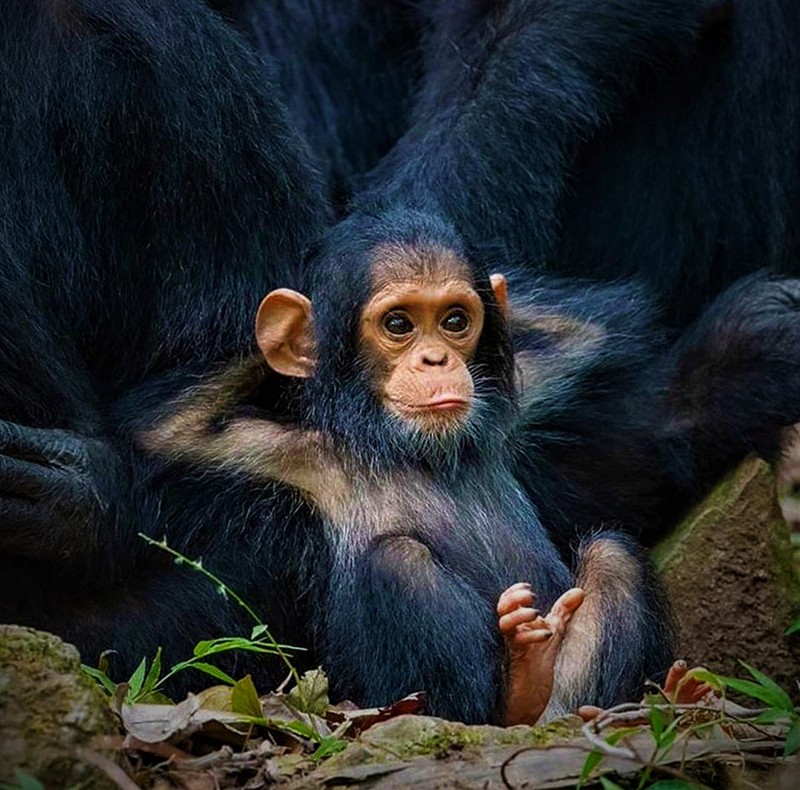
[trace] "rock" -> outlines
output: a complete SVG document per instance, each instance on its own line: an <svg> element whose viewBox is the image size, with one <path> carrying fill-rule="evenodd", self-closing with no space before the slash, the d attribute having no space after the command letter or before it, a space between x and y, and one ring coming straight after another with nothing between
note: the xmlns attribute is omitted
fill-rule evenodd
<svg viewBox="0 0 800 790"><path fill-rule="evenodd" d="M99 790L116 786L105 775L79 757L76 750L89 744L94 735L116 732L116 725L106 699L93 681L82 673L77 649L50 634L12 625L0 625L0 782L16 783L15 772L21 771L35 778L49 790L77 786L87 790Z"/></svg>
<svg viewBox="0 0 800 790"><path fill-rule="evenodd" d="M785 431L783 439L783 453L776 466L778 500L785 520L795 532L800 532L800 423Z"/></svg>
<svg viewBox="0 0 800 790"><path fill-rule="evenodd" d="M760 460L749 459L727 477L654 551L654 559L662 574L677 622L679 655L693 665L702 665L715 672L742 677L748 675L738 661L742 660L768 674L789 692L796 692L795 680L800 676L800 635L785 636L784 632L800 615L800 581L793 567L789 529L781 516L776 497L775 480L767 464Z"/></svg>

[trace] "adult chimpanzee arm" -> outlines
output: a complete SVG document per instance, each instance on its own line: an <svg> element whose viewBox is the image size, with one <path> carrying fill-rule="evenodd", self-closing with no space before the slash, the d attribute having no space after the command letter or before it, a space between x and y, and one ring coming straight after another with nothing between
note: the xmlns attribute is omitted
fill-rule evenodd
<svg viewBox="0 0 800 790"><path fill-rule="evenodd" d="M76 432L57 429L37 429L0 420L0 552L16 556L63 561L74 564L76 571L83 572L87 564L99 555L105 559L106 571L113 565L113 548L118 551L123 522L128 518L125 493L128 483L122 462L115 449L106 440L86 437Z"/></svg>
<svg viewBox="0 0 800 790"><path fill-rule="evenodd" d="M521 389L521 418L515 441L518 474L554 539L566 550L575 532L590 532L602 524L618 524L652 542L739 460L752 451L771 459L777 454L784 427L800 420L800 372L798 324L800 293L797 281L760 277L746 279L723 294L672 348L666 349L653 325L654 306L642 293L629 286L586 286L564 283L529 281L527 299L512 301L511 317ZM521 284L511 277L512 294Z"/></svg>
<svg viewBox="0 0 800 790"><path fill-rule="evenodd" d="M784 428L800 420L800 280L755 276L743 280L723 293L681 338L671 351L667 373L666 413L670 416L670 441L676 453L684 453L683 467L695 494L701 492L748 452L755 452L772 461L778 457Z"/></svg>
<svg viewBox="0 0 800 790"><path fill-rule="evenodd" d="M259 299L272 285L292 283L305 246L318 232L326 217L318 176L307 150L244 38L203 3L192 0L65 0L61 3L8 0L0 29L0 81L4 86L0 181L0 417L15 425L4 425L0 487L0 620L45 628L67 636L89 657L108 647L117 650L128 672L160 643L175 661L189 655L196 639L242 631L229 603L136 537L140 530L204 561L224 578L236 580L236 588L280 632L283 613L296 610L296 584L284 582L284 569L300 567L308 543L296 539L310 516L273 487L237 486L237 477L209 474L200 482L179 464L160 464L132 449L132 434L167 397L160 381L172 378L171 396L219 362L251 351L252 317ZM281 542L285 529L294 538L290 548ZM112 459L106 438L123 460ZM125 473L111 483L119 464Z"/></svg>
<svg viewBox="0 0 800 790"><path fill-rule="evenodd" d="M722 3L667 0L534 0L530 2L450 4L432 2L432 24L426 82L416 108L416 122L373 173L369 188L355 203L368 209L394 203L443 213L471 245L499 241L520 260L546 260L555 237L557 206L563 194L571 161L578 144L591 137L621 106L643 69L662 69L694 44L711 10Z"/></svg>

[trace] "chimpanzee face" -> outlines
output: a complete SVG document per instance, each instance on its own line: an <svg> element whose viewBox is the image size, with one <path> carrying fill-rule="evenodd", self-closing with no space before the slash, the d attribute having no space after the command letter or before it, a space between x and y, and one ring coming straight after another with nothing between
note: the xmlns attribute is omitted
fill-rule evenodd
<svg viewBox="0 0 800 790"><path fill-rule="evenodd" d="M439 435L456 433L464 425L474 407L475 385L470 368L484 328L485 309L466 264L446 249L382 248L376 250L370 270L370 292L360 312L356 356L366 363L370 387L387 414L416 434ZM287 376L313 377L316 363L311 300L297 292L281 289L268 295L262 303L257 320L257 335L260 348L271 367ZM505 279L495 274L490 280L498 305L506 309Z"/></svg>

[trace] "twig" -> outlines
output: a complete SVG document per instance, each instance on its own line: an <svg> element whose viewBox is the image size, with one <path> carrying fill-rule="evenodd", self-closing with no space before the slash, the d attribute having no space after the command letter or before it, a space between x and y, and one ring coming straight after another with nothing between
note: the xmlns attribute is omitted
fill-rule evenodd
<svg viewBox="0 0 800 790"><path fill-rule="evenodd" d="M78 747L75 752L80 759L101 771L110 779L115 783L120 790L140 790L139 787L127 773L119 766L107 757L98 753L82 747Z"/></svg>

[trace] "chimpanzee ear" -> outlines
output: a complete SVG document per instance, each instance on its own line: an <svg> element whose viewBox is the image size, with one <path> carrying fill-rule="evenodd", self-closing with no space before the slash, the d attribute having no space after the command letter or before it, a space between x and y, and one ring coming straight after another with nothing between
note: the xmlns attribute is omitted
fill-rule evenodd
<svg viewBox="0 0 800 790"><path fill-rule="evenodd" d="M313 375L316 362L316 354L313 330L311 301L301 293L288 289L278 289L268 294L260 304L256 319L256 337L257 343L264 357L271 368L282 375L294 377L306 378Z"/></svg>
<svg viewBox="0 0 800 790"><path fill-rule="evenodd" d="M507 316L508 310L508 303L507 282L505 276L499 273L490 275L490 283L497 303L503 316Z"/></svg>

